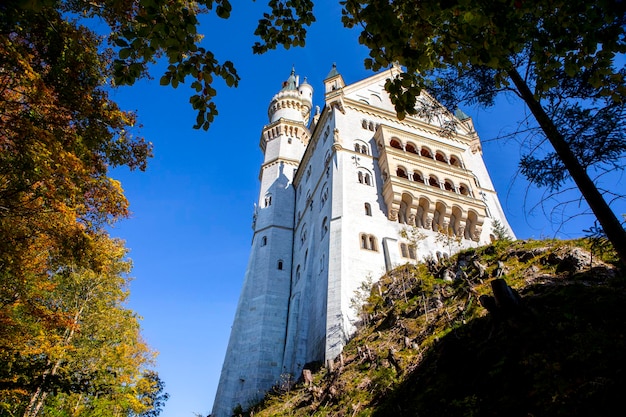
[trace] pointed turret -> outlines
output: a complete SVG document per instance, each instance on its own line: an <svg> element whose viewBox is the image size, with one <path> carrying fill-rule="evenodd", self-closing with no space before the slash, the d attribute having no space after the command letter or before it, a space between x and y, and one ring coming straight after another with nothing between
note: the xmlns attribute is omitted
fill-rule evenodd
<svg viewBox="0 0 626 417"><path fill-rule="evenodd" d="M284 119L302 123L308 125L312 103L312 97L313 89L305 80L303 84L299 85L299 78L295 73L295 68L292 68L291 74L287 80L283 82L282 89L273 97L268 110L268 116L271 124L272 123L282 118Z"/></svg>

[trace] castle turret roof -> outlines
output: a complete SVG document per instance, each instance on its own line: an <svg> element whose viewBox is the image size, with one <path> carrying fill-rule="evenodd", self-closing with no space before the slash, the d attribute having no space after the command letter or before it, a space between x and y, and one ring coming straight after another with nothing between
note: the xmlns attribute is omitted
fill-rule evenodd
<svg viewBox="0 0 626 417"><path fill-rule="evenodd" d="M292 90L296 90L297 88L297 79L295 73L295 67L292 67L292 70L290 75L288 79L284 82L283 83L283 87L281 91Z"/></svg>
<svg viewBox="0 0 626 417"><path fill-rule="evenodd" d="M339 75L339 71L338 73L336 66L336 63L334 63L333 62L332 67L331 71L328 74L325 79L328 79L334 76Z"/></svg>

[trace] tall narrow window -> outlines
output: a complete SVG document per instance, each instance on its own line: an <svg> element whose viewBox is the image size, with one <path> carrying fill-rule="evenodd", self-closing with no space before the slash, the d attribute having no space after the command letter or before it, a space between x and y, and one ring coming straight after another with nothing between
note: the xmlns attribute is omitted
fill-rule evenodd
<svg viewBox="0 0 626 417"><path fill-rule="evenodd" d="M272 201L272 197L271 194L267 194L264 199L264 207L268 207L271 206Z"/></svg>
<svg viewBox="0 0 626 417"><path fill-rule="evenodd" d="M301 274L301 269L300 265L298 265L296 271L296 282L300 280Z"/></svg>
<svg viewBox="0 0 626 417"><path fill-rule="evenodd" d="M300 235L301 247L306 241L307 237L306 224L303 227L302 231L301 231Z"/></svg>
<svg viewBox="0 0 626 417"><path fill-rule="evenodd" d="M368 202L364 203L364 207L365 213L367 216L371 216L372 214L371 210L371 206Z"/></svg>
<svg viewBox="0 0 626 417"><path fill-rule="evenodd" d="M261 239L261 246L266 246L267 244L267 237L265 236L264 235Z"/></svg>
<svg viewBox="0 0 626 417"><path fill-rule="evenodd" d="M283 270L283 260L278 260L277 267L278 270Z"/></svg>
<svg viewBox="0 0 626 417"><path fill-rule="evenodd" d="M378 251L377 250L376 238L374 236L370 235L369 238L369 249L374 251Z"/></svg>
<svg viewBox="0 0 626 417"><path fill-rule="evenodd" d="M322 238L325 236L328 231L328 219L329 218L325 217L322 222L321 232L321 236Z"/></svg>
<svg viewBox="0 0 626 417"><path fill-rule="evenodd" d="M377 242L376 237L375 236L362 233L361 235L360 233L360 244L362 249L365 249L373 251L378 251Z"/></svg>

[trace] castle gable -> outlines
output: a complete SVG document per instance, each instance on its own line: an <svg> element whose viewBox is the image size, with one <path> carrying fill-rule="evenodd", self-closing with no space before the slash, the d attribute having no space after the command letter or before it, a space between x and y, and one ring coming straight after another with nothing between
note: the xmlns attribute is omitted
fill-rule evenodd
<svg viewBox="0 0 626 417"><path fill-rule="evenodd" d="M378 111L382 110L388 112L395 116L396 111L387 92L384 87L387 79L393 77L398 73L397 69L393 68L389 70L381 72L359 82L344 87L343 92L344 101L352 101L353 103L375 108ZM419 103L417 104L418 114L411 116L406 116L407 120L416 120L427 123L431 126L446 129L453 129L457 134L468 135L473 133L473 126L471 123L471 117L459 118L449 111L442 107L440 103L426 91L423 91L421 95L418 99Z"/></svg>
<svg viewBox="0 0 626 417"><path fill-rule="evenodd" d="M344 88L344 98L350 100L380 109L395 112L394 107L384 86L387 78L390 78L393 74L389 71L385 71L380 73L359 82L349 85Z"/></svg>

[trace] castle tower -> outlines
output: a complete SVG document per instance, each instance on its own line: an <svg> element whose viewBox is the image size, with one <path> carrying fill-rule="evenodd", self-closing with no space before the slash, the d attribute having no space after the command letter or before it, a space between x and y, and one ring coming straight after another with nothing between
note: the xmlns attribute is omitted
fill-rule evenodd
<svg viewBox="0 0 626 417"><path fill-rule="evenodd" d="M264 159L259 176L261 184L258 201L255 205L252 246L242 290L237 308L212 414L214 416L231 416L234 407L239 404L245 409L263 397L264 393L278 382L281 374L287 323L287 314L291 280L295 193L292 181L309 140L310 133L307 127L311 109L313 88L305 81L300 85L293 69L291 74L281 90L273 97L268 110L269 122L263 129L260 140L260 147L264 154Z"/></svg>
<svg viewBox="0 0 626 417"><path fill-rule="evenodd" d="M394 68L348 85L334 65L324 81L324 108L314 114L312 125L307 128L312 102L312 88L306 81L301 84L293 71L280 92L272 99L268 113L270 123L263 128L260 145L265 157L260 173L261 187L255 212L254 235L250 258L213 409L213 417L229 416L236 404L248 408L286 374L296 381L308 363L334 361L355 330L357 312L350 301L367 277L375 280L397 266L430 258L442 259L464 249L490 243L494 238L493 226L499 223L513 236L483 160L480 140L471 119L462 112L439 111L429 115L407 116L400 121L384 87L387 79L398 75L399 70ZM425 92L417 99L426 107L441 108L432 97ZM403 232L410 230L416 238L412 240Z"/></svg>

